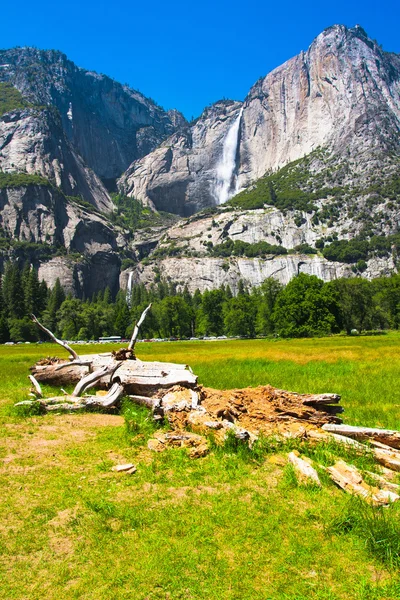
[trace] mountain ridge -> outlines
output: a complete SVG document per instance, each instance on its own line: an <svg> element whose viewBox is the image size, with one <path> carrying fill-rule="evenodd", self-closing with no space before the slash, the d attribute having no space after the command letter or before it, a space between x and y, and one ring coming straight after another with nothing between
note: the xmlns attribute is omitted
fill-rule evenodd
<svg viewBox="0 0 400 600"><path fill-rule="evenodd" d="M109 261L115 286L115 274L121 272L119 285L125 288L132 270L136 281L149 285L153 274L160 270L182 285L195 280L203 290L213 286L212 275L236 289L240 277L249 285L257 285L267 272L284 281L301 271L317 273L324 279L357 273L368 278L397 270L397 251L379 253L376 241L353 262L330 261L321 254L336 240L360 240L397 235L400 219L400 55L384 51L360 26L349 28L336 24L323 31L308 48L262 77L252 86L244 101L221 100L205 108L200 117L189 123L176 111L164 111L149 99L103 75L78 68L60 52L29 49L0 51L0 84L15 85L27 102L39 105L11 110L0 118L0 169L10 174L21 171L46 177L67 196L80 196L97 210L114 215L115 208L108 191L117 183L119 194L154 210L169 211L186 218L176 225L124 233L120 226L110 223L113 241L105 254L104 273ZM44 239L38 233L37 207L24 217L25 227L17 227L3 216L12 204L7 200L0 209L0 225L11 238L23 230L26 240ZM98 237L88 234L86 246L79 247L83 257L97 255ZM39 267L49 280L57 267L65 259L58 257ZM101 284L97 279L95 286L75 285L74 292L89 295ZM59 113L60 125L50 124L48 101ZM75 218L70 217L65 227L67 238L74 239ZM20 191L19 208L23 212L24 191ZM122 258L133 264L128 270L122 268ZM118 210L128 210L129 200L125 199ZM213 217L198 212L209 209L216 211ZM218 201L227 197L229 202L218 208ZM120 249L116 240L125 239ZM15 187L12 201L16 205Z"/></svg>

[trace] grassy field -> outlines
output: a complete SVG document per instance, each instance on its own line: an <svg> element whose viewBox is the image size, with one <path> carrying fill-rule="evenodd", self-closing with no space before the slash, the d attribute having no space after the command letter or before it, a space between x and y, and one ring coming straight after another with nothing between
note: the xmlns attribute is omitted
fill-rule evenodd
<svg viewBox="0 0 400 600"><path fill-rule="evenodd" d="M400 513L396 506L380 511L369 509L335 488L322 472L323 490L299 485L287 463L287 448L266 446L261 452L251 454L240 448L215 449L204 459L190 460L183 450L157 454L147 451L146 441L154 429L145 411L125 407L125 417L96 414L21 416L13 408L14 402L27 398L28 367L41 356L63 354L62 349L46 344L0 347L1 374L0 387L0 528L0 597L10 599L138 599L277 600L333 599L388 600L400 598L399 558L400 554ZM139 358L189 363L204 385L226 389L264 384L305 392L340 392L347 422L400 428L400 393L398 383L400 364L400 335L393 333L384 336L281 341L255 340L137 344ZM136 463L137 474L130 476L114 473L110 467L124 461ZM320 447L317 462L329 465L338 449ZM359 458L359 466L370 467L368 456ZM311 448L303 447L304 453L316 453ZM97 350L82 346L81 352Z"/></svg>

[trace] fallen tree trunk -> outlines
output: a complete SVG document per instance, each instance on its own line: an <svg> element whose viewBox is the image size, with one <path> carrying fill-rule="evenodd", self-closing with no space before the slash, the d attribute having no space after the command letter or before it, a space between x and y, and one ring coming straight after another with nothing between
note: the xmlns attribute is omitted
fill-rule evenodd
<svg viewBox="0 0 400 600"><path fill-rule="evenodd" d="M167 389L176 385L188 387L195 387L197 383L197 378L189 369L187 365L161 362L143 362L139 360L129 360L117 361L112 353L104 353L82 356L81 361L90 362L93 371L98 371L102 369L111 370L119 364L118 375L124 386L126 394L152 396L162 389ZM30 370L38 382L65 387L69 385L76 385L88 372L86 367L66 363L65 369L59 370L60 361L45 361L40 361ZM105 375L98 380L96 384L99 389L107 389L109 378Z"/></svg>
<svg viewBox="0 0 400 600"><path fill-rule="evenodd" d="M316 471L311 464L307 461L303 459L296 452L292 452L288 454L288 459L301 479L306 483L311 483L321 488L321 483L318 475Z"/></svg>
<svg viewBox="0 0 400 600"><path fill-rule="evenodd" d="M327 424L322 427L326 431L355 439L360 441L373 440L380 442L390 447L400 449L400 432L391 430L375 428L361 427L344 424Z"/></svg>
<svg viewBox="0 0 400 600"><path fill-rule="evenodd" d="M360 496L369 502L375 505L386 505L392 502L397 501L400 497L395 493L387 489L379 489L376 487L368 485L364 480L360 472L352 465L348 464L342 460L338 460L334 465L326 469L333 481L343 490L352 494Z"/></svg>

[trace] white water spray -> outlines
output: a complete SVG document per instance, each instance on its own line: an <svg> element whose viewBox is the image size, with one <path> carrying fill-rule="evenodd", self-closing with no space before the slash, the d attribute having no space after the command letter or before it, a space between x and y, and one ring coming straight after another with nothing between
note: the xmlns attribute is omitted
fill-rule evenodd
<svg viewBox="0 0 400 600"><path fill-rule="evenodd" d="M128 306L131 307L132 291L132 287L133 271L129 272L127 286L126 301Z"/></svg>
<svg viewBox="0 0 400 600"><path fill-rule="evenodd" d="M216 173L217 177L215 185L214 191L218 204L223 204L237 192L237 185L235 172L237 148L239 139L239 129L243 111L242 106L237 117L229 129L224 141L222 155L220 160L216 168Z"/></svg>

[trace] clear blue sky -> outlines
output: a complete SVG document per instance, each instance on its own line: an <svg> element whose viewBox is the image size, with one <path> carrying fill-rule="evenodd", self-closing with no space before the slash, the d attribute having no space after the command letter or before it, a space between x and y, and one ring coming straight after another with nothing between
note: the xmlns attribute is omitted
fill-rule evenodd
<svg viewBox="0 0 400 600"><path fill-rule="evenodd" d="M223 97L243 100L251 86L258 78L307 47L324 28L336 23L352 26L359 24L387 50L400 53L400 13L399 2L394 0L367 1L337 0L329 3L300 1L222 0L182 1L138 0L70 0L66 2L21 0L17 2L6 1L2 6L0 48L32 45L46 49L60 49L79 66L104 73L139 90L166 108L178 108L188 118L199 115L205 106Z"/></svg>

